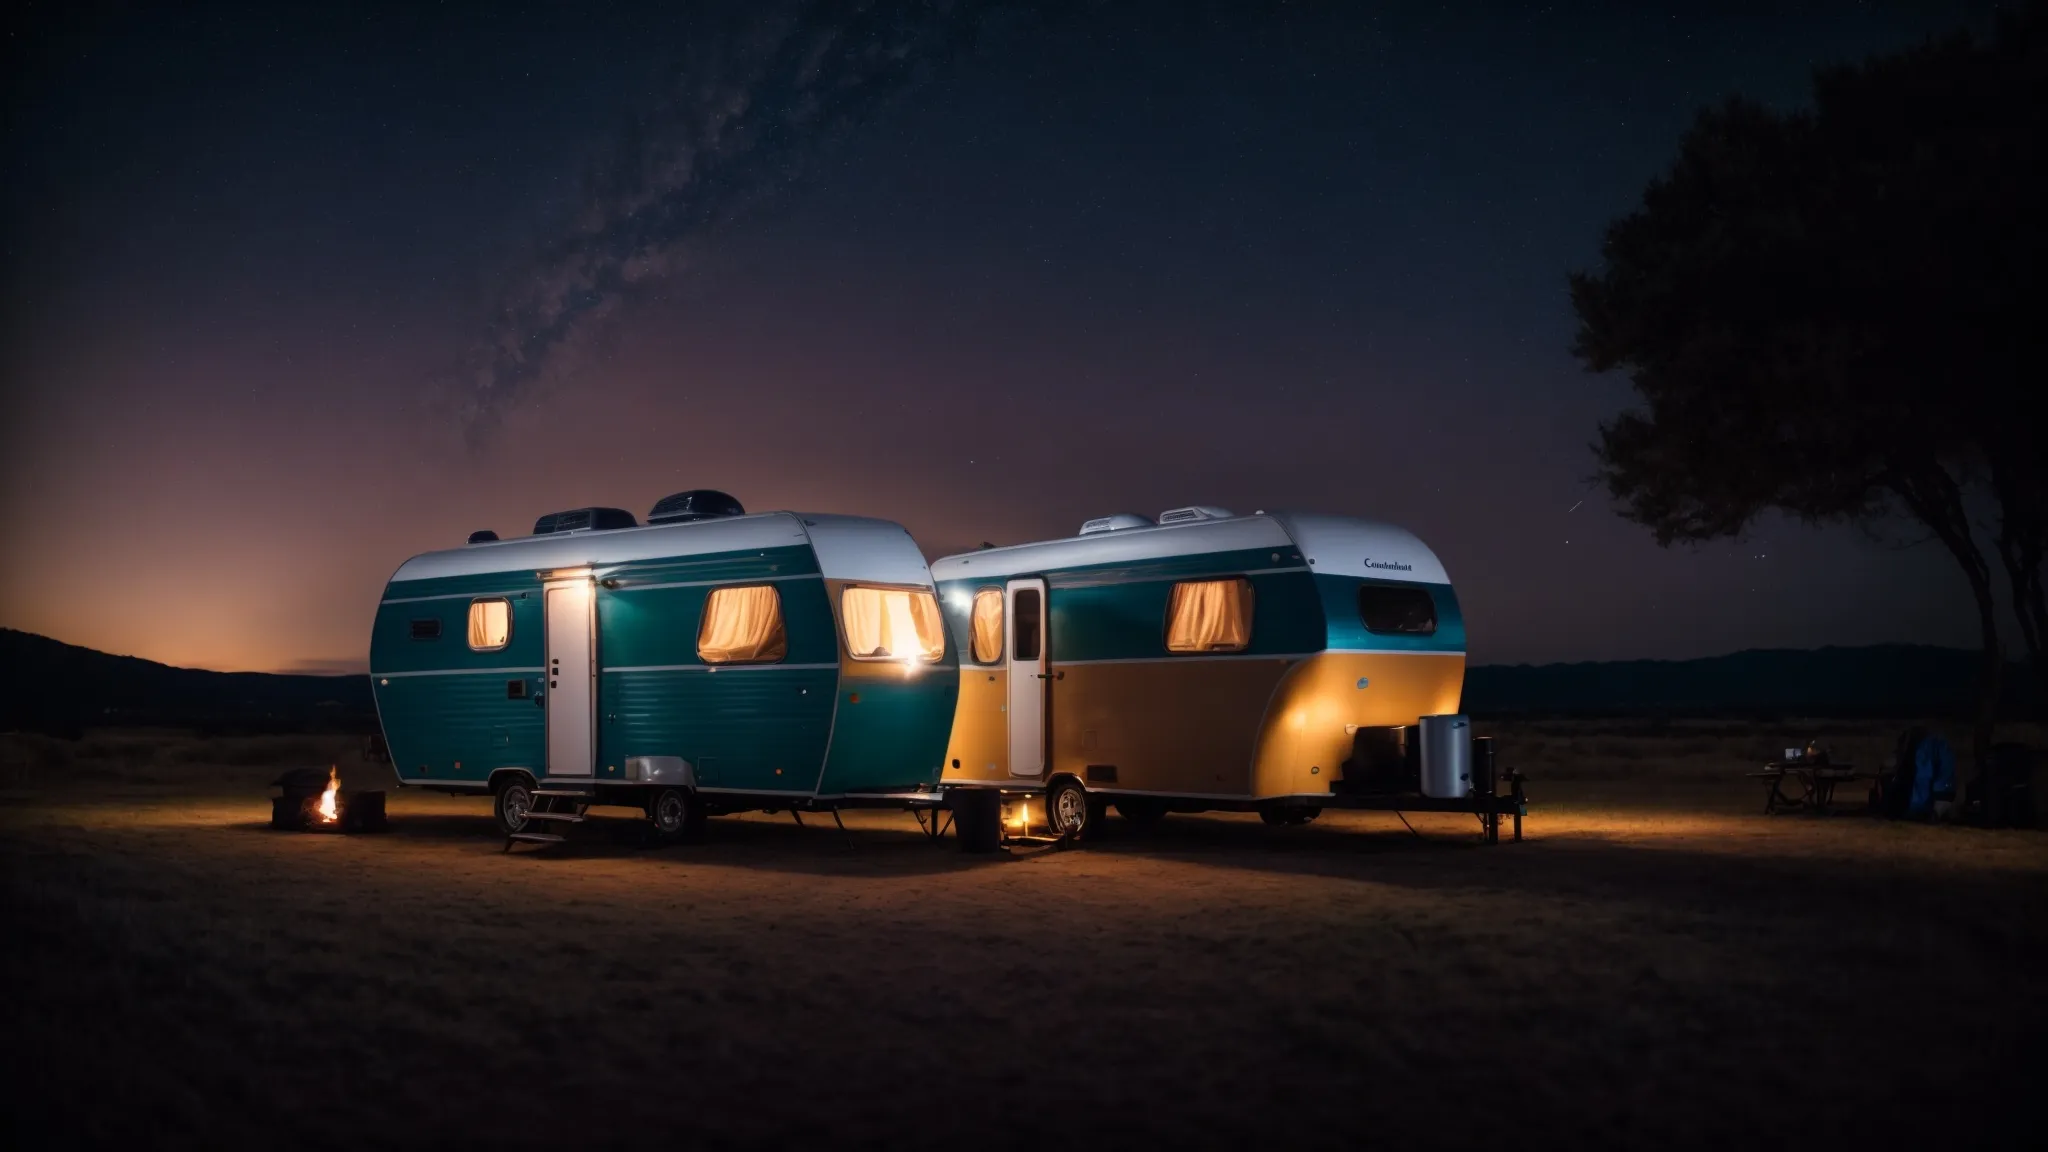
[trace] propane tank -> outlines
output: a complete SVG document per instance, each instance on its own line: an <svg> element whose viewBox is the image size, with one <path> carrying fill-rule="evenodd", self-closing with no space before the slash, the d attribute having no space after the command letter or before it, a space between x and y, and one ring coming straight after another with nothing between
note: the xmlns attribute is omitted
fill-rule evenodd
<svg viewBox="0 0 2048 1152"><path fill-rule="evenodd" d="M1471 734L1469 718L1464 715L1436 715L1421 717L1421 792L1430 798L1457 799L1466 797L1472 791Z"/></svg>

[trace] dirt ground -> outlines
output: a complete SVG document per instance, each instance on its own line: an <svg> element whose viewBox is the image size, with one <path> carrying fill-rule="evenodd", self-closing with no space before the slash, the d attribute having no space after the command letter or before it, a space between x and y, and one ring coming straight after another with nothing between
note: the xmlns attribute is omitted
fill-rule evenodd
<svg viewBox="0 0 2048 1152"><path fill-rule="evenodd" d="M337 742L96 735L79 744L0 738L0 835L10 1146L701 1146L1016 1147L1127 1144L1436 1147L1516 1139L1605 1146L2030 1145L2048 959L2048 834L1760 814L1762 791L1740 773L1798 731L1827 732L1841 758L1879 755L1890 727L1529 725L1501 730L1505 759L1534 776L1528 843L1479 846L1471 817L1411 817L1420 839L1387 814L1338 814L1286 830L1241 815L1175 816L1151 831L1114 824L1096 847L991 860L923 840L906 815L859 815L852 836L766 817L715 819L705 844L648 850L622 813L554 852L502 854L483 801L394 793L389 835L349 837L268 832L266 781L283 767L340 759L350 786L386 783Z"/></svg>

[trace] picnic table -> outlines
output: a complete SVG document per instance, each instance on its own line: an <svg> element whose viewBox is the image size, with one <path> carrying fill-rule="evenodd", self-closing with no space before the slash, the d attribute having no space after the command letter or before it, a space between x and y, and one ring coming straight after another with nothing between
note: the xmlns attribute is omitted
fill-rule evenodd
<svg viewBox="0 0 2048 1152"><path fill-rule="evenodd" d="M1765 814L1772 814L1782 810L1803 810L1816 814L1826 811L1833 800L1835 789L1841 784L1858 780L1876 780L1875 774L1858 771L1852 764L1800 759L1768 761L1761 771L1748 773L1749 778L1765 780L1768 785L1765 803Z"/></svg>

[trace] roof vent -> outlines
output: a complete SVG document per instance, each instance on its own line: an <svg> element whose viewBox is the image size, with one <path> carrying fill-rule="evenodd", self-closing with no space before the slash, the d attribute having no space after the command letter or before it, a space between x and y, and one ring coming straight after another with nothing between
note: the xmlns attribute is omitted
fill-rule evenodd
<svg viewBox="0 0 2048 1152"><path fill-rule="evenodd" d="M466 544L472 545L489 542L494 542L500 539L493 530L479 530L471 533L467 536Z"/></svg>
<svg viewBox="0 0 2048 1152"><path fill-rule="evenodd" d="M656 503L648 515L649 525L679 523L719 517L746 515L742 506L733 496L716 490L703 489L684 491L667 496Z"/></svg>
<svg viewBox="0 0 2048 1152"><path fill-rule="evenodd" d="M1213 520L1233 519L1234 514L1227 510L1213 506L1189 506L1165 511L1158 517L1158 523L1164 525L1190 523Z"/></svg>
<svg viewBox="0 0 2048 1152"><path fill-rule="evenodd" d="M534 535L557 534L581 531L599 531L638 527L637 521L630 512L619 508L593 507L560 512L544 515L536 521L533 531Z"/></svg>
<svg viewBox="0 0 2048 1152"><path fill-rule="evenodd" d="M1079 534L1086 535L1139 527L1153 526L1153 521L1142 515L1131 513L1117 513L1109 516L1088 520L1081 526Z"/></svg>

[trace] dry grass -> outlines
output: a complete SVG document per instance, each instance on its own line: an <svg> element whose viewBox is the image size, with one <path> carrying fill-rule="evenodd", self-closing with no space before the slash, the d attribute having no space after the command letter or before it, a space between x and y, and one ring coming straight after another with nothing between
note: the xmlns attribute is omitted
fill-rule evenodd
<svg viewBox="0 0 2048 1152"><path fill-rule="evenodd" d="M1656 735L1616 727L1527 725L1502 731L1507 757L1536 776L1529 844L1474 847L1471 818L1417 817L1422 841L1382 814L1332 815L1305 829L1270 829L1245 816L1175 817L1148 835L1122 829L1093 849L990 861L919 840L905 816L858 816L850 851L834 832L755 817L715 821L706 845L643 851L629 822L606 822L556 854L501 856L482 801L397 794L387 837L268 833L263 784L282 767L340 759L351 784L376 780L342 741L252 744L101 737L61 749L15 739L1 749L7 983L15 1144L731 1146L809 1142L893 1147L1132 1143L1461 1146L1538 1131L1559 1142L1672 1146L1992 1142L1996 1102L2025 1099L2021 1052L2040 1035L2048 847L2043 834L1754 815L1761 794L1738 774L1781 733L1677 724Z"/></svg>

